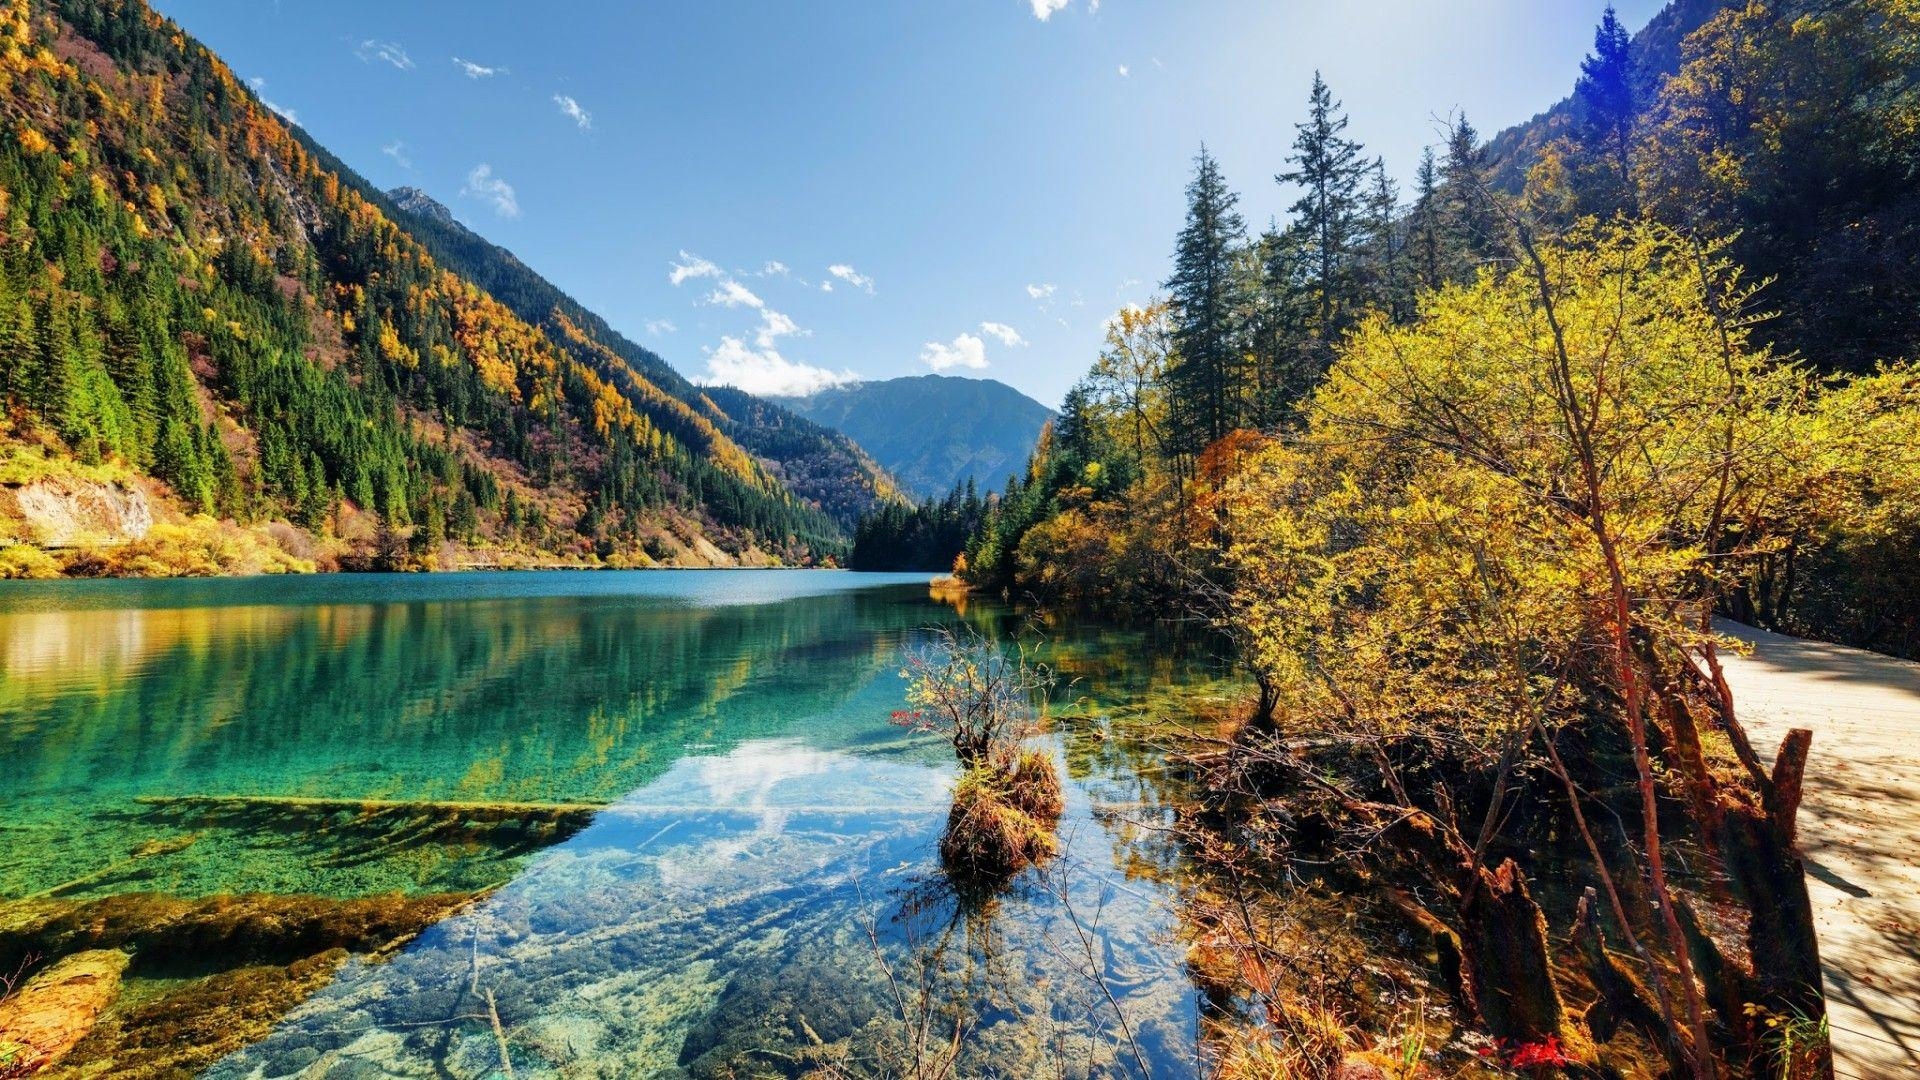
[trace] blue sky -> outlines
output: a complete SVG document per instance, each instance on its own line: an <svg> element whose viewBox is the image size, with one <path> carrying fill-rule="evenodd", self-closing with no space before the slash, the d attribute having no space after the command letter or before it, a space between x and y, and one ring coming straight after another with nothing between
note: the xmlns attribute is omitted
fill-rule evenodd
<svg viewBox="0 0 1920 1080"><path fill-rule="evenodd" d="M1603 3L1583 0L832 0L582 3L158 0L156 5L217 51L266 98L377 185L415 184L691 377L725 379L759 391L796 390L855 375L874 379L932 371L998 378L1053 406L1098 352L1104 319L1124 303L1145 300L1165 277L1193 154L1203 141L1217 155L1251 225L1281 214L1293 197L1276 183L1316 67L1347 106L1355 135L1404 183L1450 110L1462 108L1485 134L1529 117L1569 91ZM1621 18L1636 29L1660 7L1658 0L1622 0Z"/></svg>

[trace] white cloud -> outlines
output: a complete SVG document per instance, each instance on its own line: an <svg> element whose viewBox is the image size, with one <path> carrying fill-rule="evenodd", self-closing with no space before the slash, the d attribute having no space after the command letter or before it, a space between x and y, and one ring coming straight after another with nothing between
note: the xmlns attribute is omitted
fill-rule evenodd
<svg viewBox="0 0 1920 1080"><path fill-rule="evenodd" d="M834 289L833 283L829 280L822 280L820 283L820 287L823 292L832 293Z"/></svg>
<svg viewBox="0 0 1920 1080"><path fill-rule="evenodd" d="M941 371L956 367L962 367L976 370L986 368L989 363L985 354L985 345L981 338L963 332L949 344L934 342L925 343L919 358L934 371Z"/></svg>
<svg viewBox="0 0 1920 1080"><path fill-rule="evenodd" d="M717 289L706 297L706 303L728 307L746 306L756 309L764 308L764 301L751 291L734 279L722 277Z"/></svg>
<svg viewBox="0 0 1920 1080"><path fill-rule="evenodd" d="M832 276L845 282L870 294L874 293L874 283L872 278L858 272L851 266L847 264L835 264L828 267L828 271Z"/></svg>
<svg viewBox="0 0 1920 1080"><path fill-rule="evenodd" d="M1117 71L1120 77L1125 78L1130 75L1130 68L1124 64L1118 65Z"/></svg>
<svg viewBox="0 0 1920 1080"><path fill-rule="evenodd" d="M1056 291L1056 285L1049 283L1040 285L1030 284L1026 285L1026 292L1031 299L1040 300L1052 297Z"/></svg>
<svg viewBox="0 0 1920 1080"><path fill-rule="evenodd" d="M724 335L718 348L708 354L707 373L692 380L703 385L730 385L753 394L769 396L803 396L830 387L858 381L858 377L850 371L837 372L787 359L771 348L753 349L739 338Z"/></svg>
<svg viewBox="0 0 1920 1080"><path fill-rule="evenodd" d="M293 110L285 108L264 97L267 81L264 77L255 76L247 79L246 83L260 99L262 105L288 122L298 124L298 119L297 115Z"/></svg>
<svg viewBox="0 0 1920 1080"><path fill-rule="evenodd" d="M398 139L381 147L381 152L392 159L403 168L409 170L413 169L413 164L407 154L404 143Z"/></svg>
<svg viewBox="0 0 1920 1080"><path fill-rule="evenodd" d="M504 217L517 217L520 211L514 189L507 181L494 175L489 164L481 163L470 172L461 195L478 198L491 203L496 213Z"/></svg>
<svg viewBox="0 0 1920 1080"><path fill-rule="evenodd" d="M762 309L762 324L756 333L756 344L763 349L770 349L774 347L779 337L796 335L809 336L808 332L804 331L790 318L784 314L770 309Z"/></svg>
<svg viewBox="0 0 1920 1080"><path fill-rule="evenodd" d="M376 39L367 39L360 44L355 53L364 62L377 59L387 63L399 70L411 70L415 65L402 46L395 42Z"/></svg>
<svg viewBox="0 0 1920 1080"><path fill-rule="evenodd" d="M591 128L591 115L571 96L559 94L555 94L552 99L563 114L575 122L576 126L583 131Z"/></svg>
<svg viewBox="0 0 1920 1080"><path fill-rule="evenodd" d="M677 332L678 328L670 319L655 319L646 322L645 327L648 334L656 337Z"/></svg>
<svg viewBox="0 0 1920 1080"><path fill-rule="evenodd" d="M672 285L678 286L690 279L717 277L721 275L720 267L710 261L682 249L679 253L680 262L670 263L669 281Z"/></svg>
<svg viewBox="0 0 1920 1080"><path fill-rule="evenodd" d="M452 62L460 68L471 79L479 79L491 77L497 74L506 74L508 68L483 65L454 55Z"/></svg>
<svg viewBox="0 0 1920 1080"><path fill-rule="evenodd" d="M735 386L756 394L801 395L857 379L851 372L835 372L786 359L775 349L781 338L812 336L790 317L767 306L764 300L713 262L682 250L679 262L671 264L669 277L674 286L695 278L713 278L716 286L700 302L727 308L746 308L759 313L759 325L752 329L752 345L748 345L745 336L724 335L718 347L708 351L708 374L695 382ZM764 263L759 276L789 276L789 268L775 259ZM649 333L658 333L651 322ZM665 323L668 333L673 324Z"/></svg>
<svg viewBox="0 0 1920 1080"><path fill-rule="evenodd" d="M1005 346L1012 348L1027 345L1026 341L1016 329L1006 324L990 321L980 323L981 332L999 341Z"/></svg>
<svg viewBox="0 0 1920 1080"><path fill-rule="evenodd" d="M1054 13L1065 8L1070 4L1071 0L1029 0L1032 11L1035 17L1043 22L1049 20ZM1097 0L1093 8L1097 11Z"/></svg>

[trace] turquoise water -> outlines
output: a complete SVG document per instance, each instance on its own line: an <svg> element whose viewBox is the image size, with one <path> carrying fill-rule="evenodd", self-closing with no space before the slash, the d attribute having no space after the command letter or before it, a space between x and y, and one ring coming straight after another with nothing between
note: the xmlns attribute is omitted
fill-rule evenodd
<svg viewBox="0 0 1920 1080"><path fill-rule="evenodd" d="M674 571L21 584L0 586L1 901L74 904L137 893L195 899L247 892L344 899L385 894L478 893L474 902L390 954L355 957L248 1046L207 1067L212 1077L497 1076L628 1076L801 1075L829 1060L846 1076L898 1075L943 1053L960 1030L962 1075L1192 1075L1199 1011L1181 962L1172 893L1142 869L1156 861L1112 807L1152 804L1133 762L1096 739L1048 738L1070 767L1062 856L990 901L961 903L946 889L934 855L953 771L946 749L887 723L902 702L901 647L960 614L928 597L923 576L803 571ZM1124 634L1055 628L1038 647L1076 678L1064 696L1116 701L1178 676L1178 666ZM169 987L183 958L137 952L134 975ZM1018 625L1010 613L974 607L965 618L998 633Z"/></svg>

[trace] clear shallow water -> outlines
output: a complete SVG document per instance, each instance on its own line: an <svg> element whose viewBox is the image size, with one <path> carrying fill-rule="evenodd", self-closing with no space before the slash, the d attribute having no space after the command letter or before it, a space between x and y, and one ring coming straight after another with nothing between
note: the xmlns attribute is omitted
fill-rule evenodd
<svg viewBox="0 0 1920 1080"><path fill-rule="evenodd" d="M965 1075L1191 1075L1198 1012L1174 936L1172 900L1105 806L1144 800L1130 763L1092 743L1054 745L1071 762L1063 857L987 904L961 904L944 890L934 855L953 769L942 749L887 725L902 696L898 652L920 629L960 617L928 599L923 577L810 572L688 571L65 583L0 587L0 801L0 899L46 904L148 892L190 898L253 892L338 898L491 890L390 956L351 960L253 1044L210 1066L218 1076L503 1076L501 1038L518 1076L799 1075L827 1053L844 1058L852 1075L881 1075L916 1055L914 1031L965 1032ZM1121 698L1176 673L1131 639L1057 631L1053 650L1076 681L1070 695ZM570 806L559 819L473 808L503 802ZM136 956L135 978L163 979L174 957ZM387 800L389 812L349 812L326 800Z"/></svg>

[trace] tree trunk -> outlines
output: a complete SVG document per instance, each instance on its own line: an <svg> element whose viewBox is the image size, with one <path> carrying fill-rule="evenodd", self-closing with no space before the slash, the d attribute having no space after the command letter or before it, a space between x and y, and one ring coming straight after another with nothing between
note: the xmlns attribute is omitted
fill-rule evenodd
<svg viewBox="0 0 1920 1080"><path fill-rule="evenodd" d="M1671 736L1663 752L1684 777L1702 839L1721 862L1731 892L1748 913L1747 938L1750 978L1719 961L1719 951L1689 916L1690 952L1711 954L1714 964L1695 964L1721 1019L1758 1061L1765 1033L1757 1018L1746 1015L1746 1004L1758 1005L1775 1017L1815 1020L1826 1015L1817 940L1802 862L1795 848L1797 820L1811 735L1808 729L1794 729L1785 737L1770 776L1762 773L1756 758L1748 770L1761 798L1757 807L1720 789L1707 764L1688 698L1649 661L1658 693L1659 715ZM1738 747L1746 741L1714 658L1708 654L1721 720ZM1818 1075L1830 1075L1830 1062Z"/></svg>
<svg viewBox="0 0 1920 1080"><path fill-rule="evenodd" d="M1652 993L1627 963L1610 951L1598 920L1596 891L1589 886L1578 904L1571 937L1587 967L1589 976L1600 996L1587 1013L1588 1030L1597 1042L1608 1042L1621 1025L1632 1025L1657 1043L1666 1055L1672 1075L1684 1075L1690 1067L1688 1051L1675 1040L1684 1036L1684 1031L1669 1024Z"/></svg>
<svg viewBox="0 0 1920 1080"><path fill-rule="evenodd" d="M1489 870L1476 854L1430 814L1409 808L1353 801L1348 809L1373 817L1395 815L1379 834L1397 856L1405 859L1452 903L1463 977L1470 1000L1488 1032L1513 1044L1538 1043L1551 1035L1579 1057L1572 1047L1584 1042L1567 1027L1564 1005L1553 977L1553 966L1545 916L1531 895L1520 867L1510 858Z"/></svg>
<svg viewBox="0 0 1920 1080"><path fill-rule="evenodd" d="M1475 1004L1489 1032L1497 1037L1520 1043L1536 1043L1547 1037L1564 1038L1564 1007L1553 979L1545 917L1530 894L1519 867L1510 858L1493 871L1477 867L1478 886L1470 889L1460 909L1460 942Z"/></svg>

